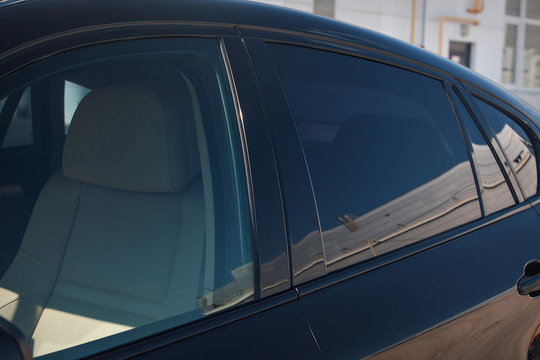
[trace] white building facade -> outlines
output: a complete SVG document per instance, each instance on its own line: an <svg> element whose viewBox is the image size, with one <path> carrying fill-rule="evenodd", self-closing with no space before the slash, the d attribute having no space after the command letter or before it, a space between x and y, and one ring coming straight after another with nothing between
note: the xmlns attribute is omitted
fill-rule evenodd
<svg viewBox="0 0 540 360"><path fill-rule="evenodd" d="M347 0L256 0L261 2L293 8L335 18L342 21L377 31L438 53L464 65L494 81L501 84L527 101L540 110L540 0Z"/></svg>

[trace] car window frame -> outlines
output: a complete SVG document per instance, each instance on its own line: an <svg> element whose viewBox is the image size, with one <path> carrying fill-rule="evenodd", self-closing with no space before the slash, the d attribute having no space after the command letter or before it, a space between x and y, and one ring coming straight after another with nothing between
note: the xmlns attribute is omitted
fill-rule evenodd
<svg viewBox="0 0 540 360"><path fill-rule="evenodd" d="M311 36L290 32L274 32L269 29L242 29L242 33L246 38L246 45L254 66L268 114L270 127L274 133L278 133L277 121L294 121L290 109L285 117L283 108L288 108L287 100L282 91L276 96L281 100L274 100L269 104L266 94L271 94L280 84L270 83L280 80L273 67L271 76L267 75L270 70L269 64L257 64L257 59L263 58L268 52L265 46L266 42L298 46L333 52L374 61L404 69L439 80L443 84L457 87L461 86L459 79L452 75L408 59L372 48L355 44L347 43L328 38ZM493 216L480 218L412 244L330 273L315 273L307 280L295 278L295 250L289 239L289 245L291 249L291 265L293 269L292 280L299 292L301 298L308 294L401 260L458 238L463 235L484 227L490 223L507 217L514 213L526 210L531 206L525 203L521 203L498 212ZM284 145L276 141L276 152L280 166L280 176L284 182L284 187L288 187L285 178L292 176L286 174L282 165L284 161L291 161L283 157L284 149L279 149ZM291 211L285 193L284 197L287 215L287 225L290 232L292 227L304 228L304 225L296 222L289 215ZM317 214L316 204L306 197L304 204L295 206ZM309 173L305 162L296 162L297 169L300 173L295 178L309 177ZM312 239L313 247L319 247L322 242L322 237ZM467 141L462 132L463 145L468 153ZM301 146L299 136L295 134L297 146ZM472 159L469 156L470 167L474 174ZM299 189L298 184L289 184L293 189ZM474 176L475 184L478 188L478 178ZM456 116L456 122L461 129L461 125ZM315 198L311 187L311 198ZM453 110L450 98L447 99ZM280 118L275 116L281 114Z"/></svg>

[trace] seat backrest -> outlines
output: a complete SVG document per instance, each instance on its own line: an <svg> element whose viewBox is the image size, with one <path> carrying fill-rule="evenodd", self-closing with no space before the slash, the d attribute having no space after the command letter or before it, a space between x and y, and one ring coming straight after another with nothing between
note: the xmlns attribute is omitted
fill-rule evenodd
<svg viewBox="0 0 540 360"><path fill-rule="evenodd" d="M193 105L189 87L185 84L174 89L143 85L108 86L91 91L82 101L75 112L65 144L62 171L51 178L42 190L35 206L20 249L12 264L0 281L0 315L15 323L31 341L35 356L83 343L175 315L198 310L197 295L205 235L204 193L202 184Z"/></svg>

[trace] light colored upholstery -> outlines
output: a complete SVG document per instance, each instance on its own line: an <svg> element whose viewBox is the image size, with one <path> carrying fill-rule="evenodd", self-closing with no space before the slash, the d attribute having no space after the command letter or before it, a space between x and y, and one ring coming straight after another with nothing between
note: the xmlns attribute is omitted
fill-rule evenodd
<svg viewBox="0 0 540 360"><path fill-rule="evenodd" d="M179 101L175 94L180 92L176 89L164 90L152 90L141 87L125 87L111 86L89 93L82 101L77 109L66 141L63 157L63 170L65 177L115 189L142 192L171 192L182 190L188 180L201 170L198 159L194 121L178 121L186 110L173 105ZM185 106L191 107L191 102L184 102ZM189 116L193 119L192 110ZM184 96L190 96L185 91Z"/></svg>
<svg viewBox="0 0 540 360"><path fill-rule="evenodd" d="M19 252L11 266L0 281L0 314L18 325L31 341L36 356L96 339L178 314L198 309L197 296L205 232L204 194L200 172L195 128L190 94L187 88L153 90L137 86L118 86L94 90L83 100L75 114L65 146L63 171L49 180L39 196Z"/></svg>

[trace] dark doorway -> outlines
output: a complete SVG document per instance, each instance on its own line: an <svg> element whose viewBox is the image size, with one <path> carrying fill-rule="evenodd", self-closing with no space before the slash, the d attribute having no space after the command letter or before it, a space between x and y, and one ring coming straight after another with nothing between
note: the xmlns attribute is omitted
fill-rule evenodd
<svg viewBox="0 0 540 360"><path fill-rule="evenodd" d="M471 53L472 43L464 42L450 41L449 58L450 60L470 68L471 62Z"/></svg>

